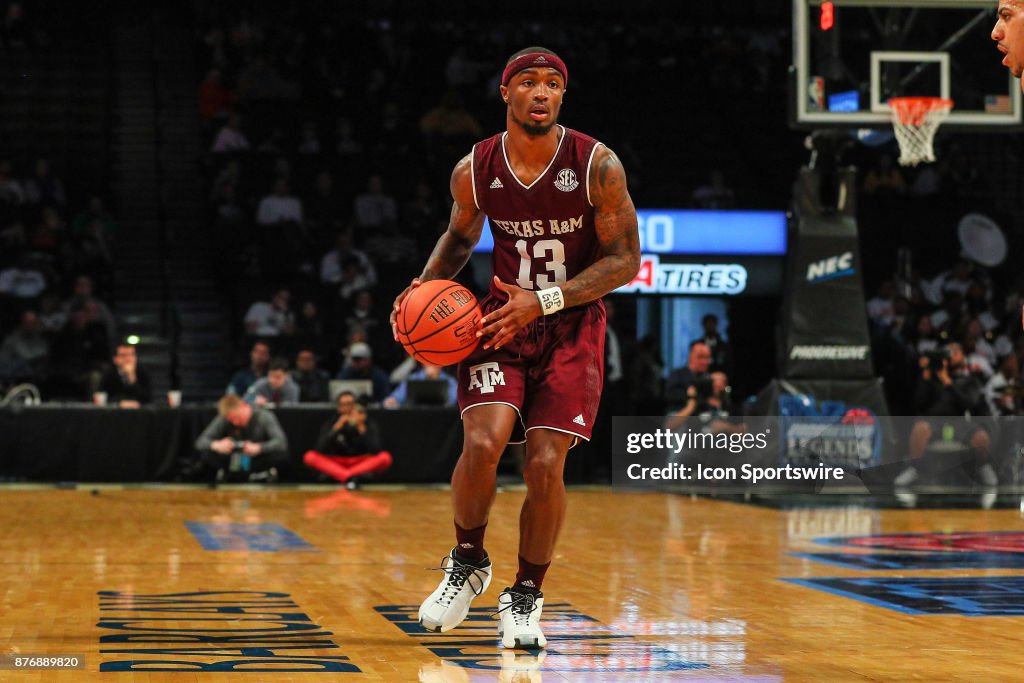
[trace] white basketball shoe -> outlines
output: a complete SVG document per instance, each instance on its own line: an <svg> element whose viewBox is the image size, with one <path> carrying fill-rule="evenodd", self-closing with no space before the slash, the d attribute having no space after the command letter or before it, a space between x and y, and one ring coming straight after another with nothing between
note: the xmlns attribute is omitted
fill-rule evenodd
<svg viewBox="0 0 1024 683"><path fill-rule="evenodd" d="M454 548L443 561L440 568L445 574L436 590L421 604L418 615L420 624L429 631L438 632L446 632L458 626L466 617L473 599L487 590L492 578L492 567L489 559L484 559L485 565L479 566L458 561Z"/></svg>
<svg viewBox="0 0 1024 683"><path fill-rule="evenodd" d="M546 647L547 641L540 628L540 621L543 605L543 593L521 592L507 587L499 596L498 611L500 618L498 630L504 648L541 649Z"/></svg>

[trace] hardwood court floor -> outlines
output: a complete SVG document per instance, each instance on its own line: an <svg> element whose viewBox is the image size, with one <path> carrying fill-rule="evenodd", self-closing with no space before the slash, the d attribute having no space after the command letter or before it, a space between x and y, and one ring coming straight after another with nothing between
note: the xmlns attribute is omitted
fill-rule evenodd
<svg viewBox="0 0 1024 683"><path fill-rule="evenodd" d="M448 492L443 490L237 490L104 488L100 490L0 489L2 653L85 656L88 671L0 672L0 680L75 681L101 677L127 681L212 681L238 678L230 673L196 673L197 669L246 659L265 669L276 654L319 658L359 672L318 674L279 671L247 674L243 680L286 681L340 679L397 681L746 679L753 680L1022 680L1021 617L907 613L939 604L925 595L940 576L953 612L1024 606L1017 583L1024 580L1013 552L987 552L1012 535L972 537L943 546L951 552L916 553L944 566L972 559L975 568L852 569L791 553L840 553L905 558L906 553L824 545L814 539L889 534L1024 531L1021 510L878 510L855 507L783 510L689 497L582 490L571 492L568 519L545 589L549 650L543 658L504 654L497 645L488 612L513 574L521 490L498 493L486 541L496 566L496 579L466 627L441 636L416 632L415 608L440 578L434 567L452 543ZM857 584L826 590L785 580L851 576ZM856 600L848 594L881 577L890 597ZM99 673L102 667L174 667L168 672ZM902 611L878 604L885 599L903 603ZM210 635L233 641L203 643Z"/></svg>

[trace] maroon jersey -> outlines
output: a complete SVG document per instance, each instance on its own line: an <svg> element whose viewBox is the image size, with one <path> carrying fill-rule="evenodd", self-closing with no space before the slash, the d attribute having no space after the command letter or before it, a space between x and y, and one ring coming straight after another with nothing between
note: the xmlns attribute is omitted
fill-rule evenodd
<svg viewBox="0 0 1024 683"><path fill-rule="evenodd" d="M492 272L503 281L532 291L563 284L603 256L603 252L595 232L593 207L589 197L589 175L594 153L600 142L573 130L561 126L563 133L550 164L533 183L526 185L515 176L508 161L504 144L507 133L501 133L476 144L473 149L472 174L474 197L477 206L488 218L495 245L492 257ZM491 282L491 294L499 294Z"/></svg>

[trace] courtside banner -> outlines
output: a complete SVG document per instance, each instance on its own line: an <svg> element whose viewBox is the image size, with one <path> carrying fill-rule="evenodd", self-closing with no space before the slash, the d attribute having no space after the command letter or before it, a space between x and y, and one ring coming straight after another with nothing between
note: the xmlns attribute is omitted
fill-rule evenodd
<svg viewBox="0 0 1024 683"><path fill-rule="evenodd" d="M1017 417L876 416L864 411L832 415L796 414L739 418L707 413L694 417L664 416L613 417L613 487L618 490L680 491L714 493L809 494L890 493L908 490L944 492L992 491L1017 487L1024 454L1024 419Z"/></svg>

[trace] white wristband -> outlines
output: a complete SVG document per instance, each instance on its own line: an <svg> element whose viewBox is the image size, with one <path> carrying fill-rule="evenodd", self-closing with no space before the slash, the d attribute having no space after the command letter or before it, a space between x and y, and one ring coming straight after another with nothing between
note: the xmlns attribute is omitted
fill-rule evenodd
<svg viewBox="0 0 1024 683"><path fill-rule="evenodd" d="M556 313L565 307L564 299L561 288L557 286L544 289L536 292L538 299L540 303L543 315L548 315Z"/></svg>

